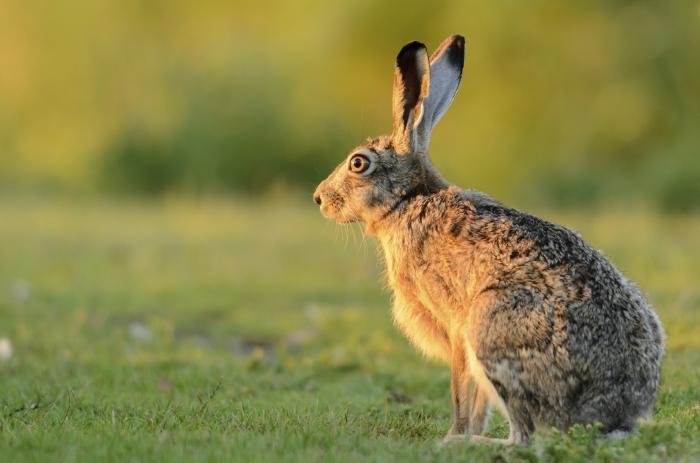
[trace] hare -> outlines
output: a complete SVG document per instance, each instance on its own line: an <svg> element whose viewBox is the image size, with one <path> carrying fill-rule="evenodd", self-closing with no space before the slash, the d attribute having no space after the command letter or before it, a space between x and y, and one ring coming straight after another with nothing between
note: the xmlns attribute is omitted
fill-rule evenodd
<svg viewBox="0 0 700 463"><path fill-rule="evenodd" d="M658 318L639 289L573 231L500 204L484 194L451 186L432 164L427 154L432 129L449 107L459 86L464 60L465 38L455 35L447 38L429 59L425 45L415 41L403 47L396 58L393 86L393 130L391 135L372 138L354 150L318 187L313 196L323 215L340 223L363 222L367 234L374 235L383 251L389 285L393 292L393 319L414 346L425 355L451 364L452 425L443 442L466 440L479 443L525 444L537 427L566 429L575 424L600 423L602 432L610 436L624 436L652 411L660 383L660 364L664 351L664 333ZM483 437L492 405L509 420L510 432L507 440Z"/></svg>

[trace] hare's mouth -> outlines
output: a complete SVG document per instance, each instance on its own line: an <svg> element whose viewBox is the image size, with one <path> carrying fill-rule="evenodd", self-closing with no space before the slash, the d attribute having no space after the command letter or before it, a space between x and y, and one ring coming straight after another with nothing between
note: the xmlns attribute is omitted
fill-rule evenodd
<svg viewBox="0 0 700 463"><path fill-rule="evenodd" d="M323 204L320 208L321 214L326 218L334 221L339 224L345 224L352 223L357 221L357 219L351 217L347 217L336 205L330 204Z"/></svg>

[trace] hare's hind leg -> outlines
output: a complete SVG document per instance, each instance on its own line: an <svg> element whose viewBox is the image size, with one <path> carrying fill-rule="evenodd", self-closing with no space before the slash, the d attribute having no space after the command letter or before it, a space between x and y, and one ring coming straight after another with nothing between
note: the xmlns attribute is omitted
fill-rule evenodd
<svg viewBox="0 0 700 463"><path fill-rule="evenodd" d="M514 410L509 401L505 403L509 413L507 417L510 427L510 434L507 439L498 439L491 437L473 435L469 438L470 442L474 444L499 445L508 446L518 444L527 444L530 439L530 435L534 431L534 427L528 414L523 415Z"/></svg>
<svg viewBox="0 0 700 463"><path fill-rule="evenodd" d="M528 444L530 435L534 432L535 427L525 399L517 394L514 394L503 397L505 391L502 391L500 385L494 385L504 399L509 415L508 417L510 426L510 431L508 440L513 444Z"/></svg>
<svg viewBox="0 0 700 463"><path fill-rule="evenodd" d="M510 430L508 439L492 438L479 435L473 435L469 438L471 443L493 445L502 445L506 446L518 444L528 444L530 435L534 430L534 426L531 417L527 411L524 403L519 403L517 399L513 400L512 396L506 399L504 396L508 416L504 417L509 421L509 426ZM501 388L496 386L497 390Z"/></svg>
<svg viewBox="0 0 700 463"><path fill-rule="evenodd" d="M543 364L555 366L548 356L539 350L548 347L540 339L548 340L551 335L546 331L547 323L546 311L541 307L536 306L528 307L518 301L527 300L524 294L517 300L518 293L512 290L505 294L489 292L476 299L472 307L469 336L470 341L468 355L475 376L492 401L509 421L510 433L507 440L493 440L474 438L473 442L500 444L512 444L527 443L535 428L534 423L539 405L540 378L532 378L535 373L524 366L523 352L541 361L533 365L540 368ZM543 369L539 368L535 371L539 372Z"/></svg>

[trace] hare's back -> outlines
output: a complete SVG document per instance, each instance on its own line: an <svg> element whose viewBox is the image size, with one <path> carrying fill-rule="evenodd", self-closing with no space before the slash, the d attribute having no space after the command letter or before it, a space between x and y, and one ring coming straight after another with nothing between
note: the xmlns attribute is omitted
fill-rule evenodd
<svg viewBox="0 0 700 463"><path fill-rule="evenodd" d="M475 223L483 222L481 226L492 230L491 243L487 244L488 252L493 252L498 282L495 286L507 290L512 287L514 292L527 292L531 299L545 305L560 307L566 314L568 334L573 345L580 339L584 350L590 351L588 344L618 350L629 343L662 344L663 338L658 319L639 288L624 276L607 258L587 244L576 232L531 215L498 205L487 204L475 207Z"/></svg>

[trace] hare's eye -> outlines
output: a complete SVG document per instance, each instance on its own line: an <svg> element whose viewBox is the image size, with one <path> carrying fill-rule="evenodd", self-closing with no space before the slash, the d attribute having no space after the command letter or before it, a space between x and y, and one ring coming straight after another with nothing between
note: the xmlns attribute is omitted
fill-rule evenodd
<svg viewBox="0 0 700 463"><path fill-rule="evenodd" d="M370 161L365 156L361 155L356 155L351 158L349 166L351 172L356 173L361 173L366 171L370 165Z"/></svg>

